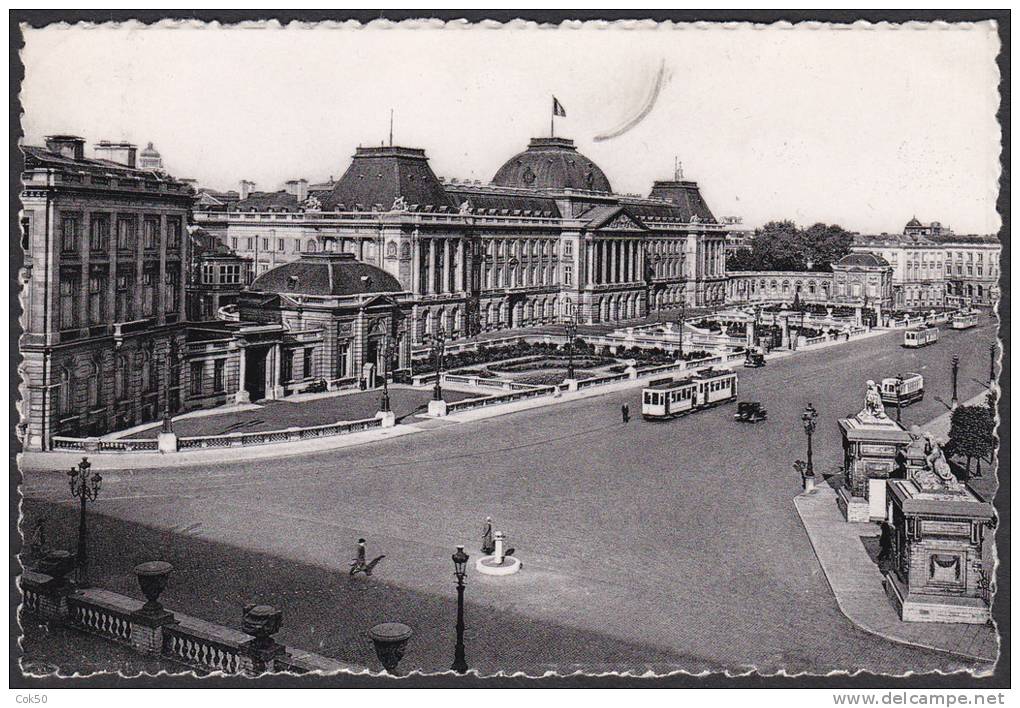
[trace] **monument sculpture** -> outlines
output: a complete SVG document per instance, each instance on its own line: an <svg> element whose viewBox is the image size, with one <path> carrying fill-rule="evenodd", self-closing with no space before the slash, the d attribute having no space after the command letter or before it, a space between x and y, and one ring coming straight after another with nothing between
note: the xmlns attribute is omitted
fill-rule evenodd
<svg viewBox="0 0 1020 708"><path fill-rule="evenodd" d="M886 415L878 387L873 380L867 380L864 407L855 415L838 421L842 437L844 456L844 483L837 493L837 501L846 520L852 522L882 521L887 519L886 494L886 483L899 469L903 451L913 439L901 425Z"/></svg>
<svg viewBox="0 0 1020 708"><path fill-rule="evenodd" d="M904 621L983 623L990 618L988 577L995 567L989 532L994 523L993 507L956 479L940 445L931 433L922 434L915 425L909 432L910 440L900 455L905 477L889 481L889 520L894 529L892 570L886 574L886 591Z"/></svg>
<svg viewBox="0 0 1020 708"><path fill-rule="evenodd" d="M491 575L510 575L519 572L522 566L521 561L513 556L515 549L507 545L507 536L501 531L496 531L493 537L493 549L492 553L481 558L476 561L476 570L482 574Z"/></svg>

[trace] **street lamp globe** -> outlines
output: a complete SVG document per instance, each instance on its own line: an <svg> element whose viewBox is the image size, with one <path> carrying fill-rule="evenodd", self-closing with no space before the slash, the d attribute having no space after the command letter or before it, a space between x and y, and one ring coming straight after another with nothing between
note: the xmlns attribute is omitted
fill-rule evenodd
<svg viewBox="0 0 1020 708"><path fill-rule="evenodd" d="M464 550L464 545L458 545L456 552L451 556L455 567L455 574L460 580L465 576L467 563L469 559L469 555Z"/></svg>

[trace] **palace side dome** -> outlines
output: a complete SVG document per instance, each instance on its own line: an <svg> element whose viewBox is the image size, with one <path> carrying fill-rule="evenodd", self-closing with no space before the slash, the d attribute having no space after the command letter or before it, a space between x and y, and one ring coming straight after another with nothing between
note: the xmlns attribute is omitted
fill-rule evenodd
<svg viewBox="0 0 1020 708"><path fill-rule="evenodd" d="M549 138L532 138L527 150L512 157L496 172L491 184L498 186L537 189L575 189L611 193L611 186L604 172L591 160L576 150L573 140L553 137Z"/></svg>
<svg viewBox="0 0 1020 708"><path fill-rule="evenodd" d="M883 258L872 253L852 253L843 257L833 265L845 267L884 267L890 264Z"/></svg>
<svg viewBox="0 0 1020 708"><path fill-rule="evenodd" d="M329 297L334 296L351 296L378 293L399 293L405 290L394 276L379 268L355 259L352 253L302 253L298 260L275 267L256 278L249 289L256 292Z"/></svg>

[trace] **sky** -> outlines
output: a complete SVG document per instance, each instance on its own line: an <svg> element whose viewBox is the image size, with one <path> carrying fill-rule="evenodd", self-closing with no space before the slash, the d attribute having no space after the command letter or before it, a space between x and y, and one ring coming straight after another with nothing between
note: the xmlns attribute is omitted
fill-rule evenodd
<svg viewBox="0 0 1020 708"><path fill-rule="evenodd" d="M899 232L910 217L947 224L959 233L995 233L1001 225L995 207L999 169L997 38L993 25L824 26L678 25L503 27L420 25L267 25L226 28L195 23L149 28L130 25L25 27L23 123L26 144L40 144L47 133L73 133L92 143L104 139L156 144L170 173L218 189L236 189L241 178L256 181L258 189L277 190L288 179L304 177L314 182L343 174L357 145L378 145L388 139L390 109L394 110L394 144L424 148L437 175L488 182L502 163L525 148L530 137L548 135L553 94L568 114L556 120L556 135L575 139L579 150L601 166L616 192L648 194L654 179L672 179L675 159L681 160L685 179L696 180L716 216L741 216L750 227L775 219L791 219L804 226L820 221L863 232ZM648 105L661 66L666 76L648 114L627 132L606 141L592 139L626 123Z"/></svg>

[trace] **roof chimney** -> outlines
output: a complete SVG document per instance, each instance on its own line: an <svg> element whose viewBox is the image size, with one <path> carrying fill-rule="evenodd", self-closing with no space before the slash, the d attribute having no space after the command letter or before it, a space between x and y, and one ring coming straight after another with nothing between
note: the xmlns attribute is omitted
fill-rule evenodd
<svg viewBox="0 0 1020 708"><path fill-rule="evenodd" d="M136 168L137 164L136 159L137 151L137 147L133 144L126 142L112 142L103 140L93 147L98 159L106 159L120 164L130 168Z"/></svg>
<svg viewBox="0 0 1020 708"><path fill-rule="evenodd" d="M45 142L47 150L60 154L70 159L76 160L80 160L84 159L84 148L85 140L80 137L72 135L53 135L45 137Z"/></svg>
<svg viewBox="0 0 1020 708"><path fill-rule="evenodd" d="M299 202L303 202L308 196L308 180L301 178L303 179L291 180L285 183L285 189L288 194L294 195Z"/></svg>
<svg viewBox="0 0 1020 708"><path fill-rule="evenodd" d="M244 200L248 198L254 190L256 183L248 180L243 180L240 182L239 195L240 200Z"/></svg>

